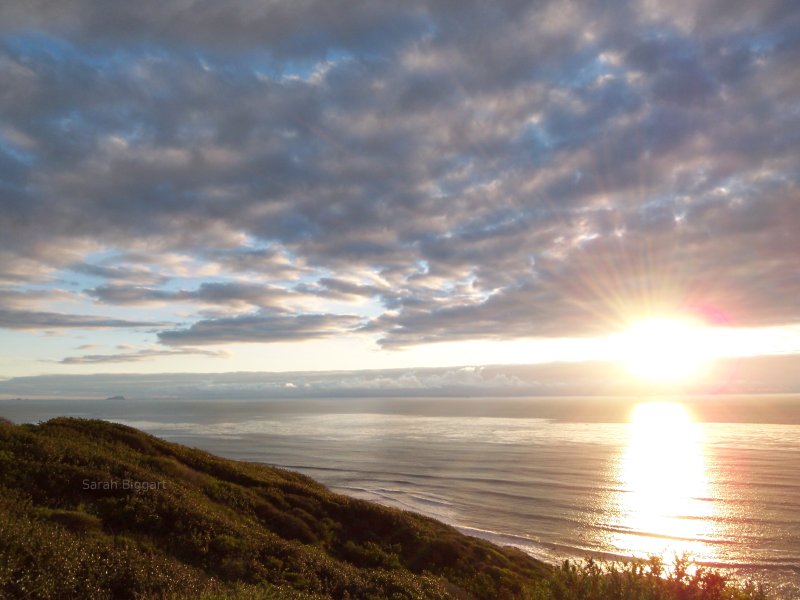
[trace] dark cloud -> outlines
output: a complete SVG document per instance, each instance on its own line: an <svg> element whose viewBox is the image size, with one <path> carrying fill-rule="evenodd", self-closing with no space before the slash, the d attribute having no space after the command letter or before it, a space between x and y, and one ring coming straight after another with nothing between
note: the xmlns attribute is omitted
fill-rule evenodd
<svg viewBox="0 0 800 600"><path fill-rule="evenodd" d="M171 291L148 287L125 285L103 285L85 291L88 295L105 304L134 305L144 305L150 303L177 302L185 302L218 305L243 306L262 306L275 305L278 301L292 295L287 290L273 286L240 282L207 282L192 290L179 290Z"/></svg>
<svg viewBox="0 0 800 600"><path fill-rule="evenodd" d="M453 339L578 335L606 331L634 312L713 305L741 326L800 322L797 215L800 116L797 111L800 12L790 0L753 3L551 2L411 2L357 7L347 2L260 3L238 0L221 7L212 2L99 3L88 0L5 2L0 9L0 217L0 281L15 285L44 282L61 270L106 280L86 293L96 301L121 307L183 303L267 312L211 320L198 311L185 329L161 332L167 344L299 339L356 330L375 332L387 347ZM384 312L362 327L355 317L326 313L333 302L379 302ZM320 303L309 313L290 304L315 297ZM43 327L48 318L31 314L27 328Z"/></svg>
<svg viewBox="0 0 800 600"><path fill-rule="evenodd" d="M261 311L256 313L235 317L204 320L197 321L187 328L163 331L158 334L159 340L166 345L185 346L239 342L257 342L266 343L280 341L295 341L340 335L354 330L360 323L360 319L354 316L327 314L284 314Z"/></svg>
<svg viewBox="0 0 800 600"><path fill-rule="evenodd" d="M136 321L89 315L81 315L8 309L0 309L0 328L11 329L18 329L41 330L70 328L77 329L152 327L162 326L165 324L157 322Z"/></svg>
<svg viewBox="0 0 800 600"><path fill-rule="evenodd" d="M63 2L44 0L30 3L4 3L0 11L0 22L6 31L44 29L90 41L102 40L109 43L149 41L162 42L166 40L194 46L208 44L247 50L264 45L273 53L295 57L323 56L330 47L354 50L365 50L389 46L410 34L418 33L427 27L423 15L414 3L398 6L383 3L356 9L345 0L303 2L299 4L264 3L251 0L238 0L223 7L210 0L204 0L186 3L179 0L164 2L149 1L133 5L120 2L112 5L98 0L67 0Z"/></svg>
<svg viewBox="0 0 800 600"><path fill-rule="evenodd" d="M164 283L168 278L147 268L136 268L98 265L86 263L78 263L68 266L69 270L75 273L97 277L113 281L118 281L131 282L143 284L159 284Z"/></svg>

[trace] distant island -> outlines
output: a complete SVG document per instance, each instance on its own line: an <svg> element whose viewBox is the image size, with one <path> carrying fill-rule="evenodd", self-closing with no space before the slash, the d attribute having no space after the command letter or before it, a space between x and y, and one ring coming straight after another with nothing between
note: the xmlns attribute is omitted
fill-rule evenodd
<svg viewBox="0 0 800 600"><path fill-rule="evenodd" d="M121 395L116 395L105 398L105 400L114 401L123 401L127 398Z"/></svg>
<svg viewBox="0 0 800 600"><path fill-rule="evenodd" d="M95 420L60 418L36 425L17 425L0 418L0 598L224 599L463 599L656 599L753 600L767 597L752 586L739 588L712 571L668 575L657 560L616 565L566 563L552 567L518 550L463 535L453 528L427 517L336 494L304 475L258 464L229 460L166 441L126 426Z"/></svg>

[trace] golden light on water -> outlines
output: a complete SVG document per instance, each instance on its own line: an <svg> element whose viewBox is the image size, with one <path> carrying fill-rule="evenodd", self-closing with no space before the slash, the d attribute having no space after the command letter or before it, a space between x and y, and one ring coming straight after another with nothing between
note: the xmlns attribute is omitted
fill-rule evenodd
<svg viewBox="0 0 800 600"><path fill-rule="evenodd" d="M654 555L661 556L666 563L671 563L675 555L687 554L700 561L714 560L714 550L707 541L714 536L714 504L710 498L708 477L705 459L702 425L694 421L689 413L682 405L668 402L651 402L637 405L632 413L627 444L618 465L621 488L618 499L618 531L613 542L620 551L640 557Z"/></svg>

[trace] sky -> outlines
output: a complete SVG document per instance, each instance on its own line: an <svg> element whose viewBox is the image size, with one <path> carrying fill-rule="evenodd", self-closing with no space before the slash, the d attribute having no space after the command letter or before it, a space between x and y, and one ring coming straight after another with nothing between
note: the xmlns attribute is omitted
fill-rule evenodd
<svg viewBox="0 0 800 600"><path fill-rule="evenodd" d="M0 380L47 374L399 370L502 364L577 363L613 359L615 337L640 318L688 315L714 329L716 353L724 357L800 358L800 7L794 0L736 1L483 2L211 1L10 0L0 4Z"/></svg>

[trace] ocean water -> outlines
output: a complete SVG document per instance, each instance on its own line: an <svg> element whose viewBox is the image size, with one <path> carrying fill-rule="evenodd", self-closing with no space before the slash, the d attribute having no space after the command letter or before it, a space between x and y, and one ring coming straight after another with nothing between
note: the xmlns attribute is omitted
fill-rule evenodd
<svg viewBox="0 0 800 600"><path fill-rule="evenodd" d="M516 547L550 562L590 556L612 558L659 555L669 563L676 554L686 553L702 564L720 568L736 578L760 580L782 598L800 598L800 395L676 400L588 398L488 399L349 399L270 401L0 401L0 414L17 422L35 422L60 415L101 418L128 424L168 439L232 458L256 461L300 471L340 492L432 516L471 534Z"/></svg>

